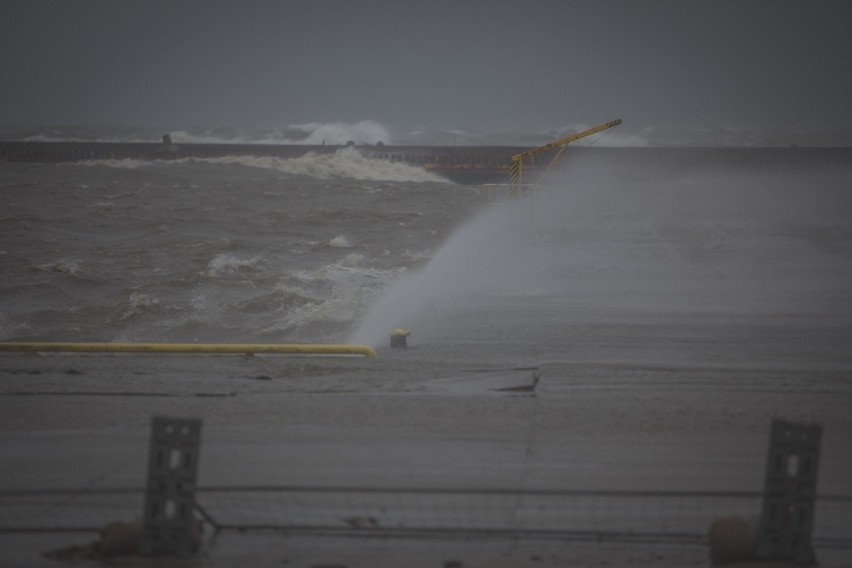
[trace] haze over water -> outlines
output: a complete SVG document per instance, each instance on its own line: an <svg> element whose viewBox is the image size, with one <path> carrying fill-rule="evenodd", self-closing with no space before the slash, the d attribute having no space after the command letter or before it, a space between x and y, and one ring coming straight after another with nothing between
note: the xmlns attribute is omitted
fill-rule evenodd
<svg viewBox="0 0 852 568"><path fill-rule="evenodd" d="M821 566L851 566L849 497L825 506L826 495L852 496L852 205L851 4L795 0L528 2L387 1L225 2L9 0L0 23L0 142L147 142L251 144L349 144L345 152L287 160L243 155L206 159L92 161L74 164L0 163L0 341L363 342L378 347L378 358L3 353L0 362L0 564L53 565L41 552L78 541L67 533L20 533L22 524L90 526L139 516L138 501L80 499L81 492L143 486L151 415L203 419L200 486L450 488L456 491L442 504L421 494L317 493L316 510L297 492L285 503L266 493L203 502L216 518L257 525L308 526L322 516L335 534L219 533L196 563L262 566L575 566L691 566L707 564L706 547L635 543L636 531L703 540L713 517L757 514L757 499L735 505L731 493L762 490L770 419L818 422L824 427L815 534ZM571 145L558 170L527 196L511 200L503 189L457 186L418 168L362 157L358 145L536 146L617 117L625 124ZM476 526L502 531L483 538L366 538L371 529ZM681 491L725 494L713 502L679 497L672 506L626 496ZM578 529L586 537L617 529L630 543L576 542L553 528ZM394 327L410 328L409 349L389 349L388 334ZM531 496L538 489L584 494L580 502Z"/></svg>
<svg viewBox="0 0 852 568"><path fill-rule="evenodd" d="M521 198L453 184L415 167L362 157L356 148L286 160L247 156L167 161L117 160L59 164L3 163L0 190L0 338L6 341L100 341L312 343L361 342L380 347L377 360L315 358L3 355L0 399L4 487L21 489L135 484L143 470L139 463L151 413L196 416L205 420L204 483L229 485L306 484L467 488L738 491L760 488L766 425L774 415L825 425L820 492L848 495L851 463L848 457L852 316L851 151L831 148L573 148L565 156L564 167ZM529 381L532 367L540 380L534 396L515 396L495 390L492 381ZM349 557L353 544L335 544L292 553L319 562L329 552ZM388 349L388 334L398 325L412 330L407 351ZM500 540L496 552L465 549L464 558L511 558ZM677 553L662 547L661 566L683 566ZM408 557L410 543L391 539L386 546ZM607 563L630 564L616 553L598 551ZM89 446L100 453L90 461L75 458ZM280 554L265 550L261 561L280 563ZM831 519L821 535L844 530ZM23 540L9 549L33 555ZM241 557L259 554L236 545Z"/></svg>
<svg viewBox="0 0 852 568"><path fill-rule="evenodd" d="M394 326L413 328L419 341L447 333L436 321L468 305L480 305L491 323L516 302L532 302L532 308L510 324L557 334L536 321L560 310L595 310L608 313L663 312L848 316L850 312L850 159L848 151L827 149L622 149L579 151L527 198L510 200L499 190L491 206L484 188L457 186L415 167L364 158L352 149L330 156L310 156L294 160L241 157L169 162L120 161L73 164L6 164L3 190L3 334L5 339L180 341L337 341L347 338L379 346Z"/></svg>

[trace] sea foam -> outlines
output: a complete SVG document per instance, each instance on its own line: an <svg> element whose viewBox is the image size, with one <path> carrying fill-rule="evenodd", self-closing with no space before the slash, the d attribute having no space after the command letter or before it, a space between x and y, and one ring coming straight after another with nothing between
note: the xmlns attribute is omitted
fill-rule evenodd
<svg viewBox="0 0 852 568"><path fill-rule="evenodd" d="M264 261L261 254L247 259L239 258L229 254L219 254L208 264L205 276L214 277L226 274L253 272L261 269Z"/></svg>
<svg viewBox="0 0 852 568"><path fill-rule="evenodd" d="M444 178L420 168L402 163L364 157L356 148L349 147L330 154L319 154L311 152L299 157L289 159L274 157L240 156L227 156L215 158L187 158L176 162L199 162L215 164L236 164L249 167L272 170L285 174L310 176L320 178L344 178L375 181L416 182L447 182Z"/></svg>
<svg viewBox="0 0 852 568"><path fill-rule="evenodd" d="M155 165L173 167L188 164L234 165L275 171L283 174L309 176L323 179L336 178L344 178L368 181L417 182L432 182L447 183L448 180L426 170L404 163L366 157L359 152L357 148L347 147L333 153L321 154L310 152L295 158L283 158L271 156L241 156L235 155L207 158L184 158L173 160L158 160L148 161L132 159L84 160L75 164L90 167L98 166L125 169L134 169Z"/></svg>

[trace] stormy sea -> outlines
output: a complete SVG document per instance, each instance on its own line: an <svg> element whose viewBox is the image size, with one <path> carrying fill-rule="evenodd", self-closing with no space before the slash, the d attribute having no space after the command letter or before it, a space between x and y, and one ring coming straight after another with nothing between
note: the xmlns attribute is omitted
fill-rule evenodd
<svg viewBox="0 0 852 568"><path fill-rule="evenodd" d="M775 416L824 427L819 492L852 495L852 150L832 148L600 148L566 155L561 167L514 197L507 187L462 186L415 166L363 157L355 146L333 154L284 159L248 156L160 161L116 160L63 163L0 163L0 337L3 341L295 343L357 343L378 348L377 359L4 354L0 362L0 447L3 490L140 485L149 417L156 413L197 416L206 420L201 484L294 484L521 489L760 491L770 422ZM427 565L558 565L636 564L670 566L700 563L707 553L665 548L617 550L500 539L504 546L470 540L414 554ZM282 551L267 543L255 565L279 565L284 558L331 565L392 565L422 545L383 539L364 552L358 539L322 549L312 536L287 541ZM514 396L488 384L508 377L537 380L532 396ZM243 542L218 548L226 560L260 554ZM409 329L408 349L389 349L389 333L397 327ZM831 548L818 551L826 565L843 565L850 555ZM852 515L818 531L852 532ZM26 555L40 541L17 540L21 563Z"/></svg>
<svg viewBox="0 0 852 568"><path fill-rule="evenodd" d="M587 316L648 317L689 314L696 318L761 317L794 322L807 317L839 322L852 313L852 196L849 192L852 153L844 150L654 150L605 149L565 161L567 166L521 197L510 198L505 187L458 186L430 172L404 164L364 158L350 147L332 155L309 155L294 159L243 156L167 161L113 160L58 164L3 164L0 332L4 340L125 341L362 342L378 346L396 325L414 329L416 342L449 341L454 328L466 327L459 339L525 337L525 343L545 345L564 333L563 327Z"/></svg>

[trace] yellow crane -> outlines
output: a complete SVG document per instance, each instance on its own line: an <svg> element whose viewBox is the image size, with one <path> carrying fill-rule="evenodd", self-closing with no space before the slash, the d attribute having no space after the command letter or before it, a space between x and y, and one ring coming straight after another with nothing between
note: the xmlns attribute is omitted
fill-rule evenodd
<svg viewBox="0 0 852 568"><path fill-rule="evenodd" d="M520 153L513 156L510 167L510 175L512 188L511 193L514 197L519 194L522 184L524 164L524 160L540 153L545 152L558 147L559 150L549 163L542 174L543 175L548 171L556 164L569 143L585 137L614 127L623 123L622 119L615 119L586 130L568 136L541 146Z"/></svg>

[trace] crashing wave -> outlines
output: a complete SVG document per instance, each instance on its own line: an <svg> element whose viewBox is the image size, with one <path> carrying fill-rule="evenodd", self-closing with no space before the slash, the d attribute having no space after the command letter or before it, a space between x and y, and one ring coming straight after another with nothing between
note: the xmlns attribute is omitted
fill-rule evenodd
<svg viewBox="0 0 852 568"><path fill-rule="evenodd" d="M102 166L123 169L137 169L144 166L152 164L154 162L137 159L126 158L124 159L114 159L92 160L83 160L75 163L82 166L93 167Z"/></svg>
<svg viewBox="0 0 852 568"><path fill-rule="evenodd" d="M72 275L75 275L79 274L80 270L79 264L75 261L66 260L57 261L57 262L34 265L33 269L44 272L61 273Z"/></svg>
<svg viewBox="0 0 852 568"><path fill-rule="evenodd" d="M142 313L145 309L154 306L159 303L159 300L145 294L137 292L133 292L130 297L126 305L126 309L119 318L119 320L123 321L128 319L135 315Z"/></svg>
<svg viewBox="0 0 852 568"><path fill-rule="evenodd" d="M176 143L270 144L343 145L353 142L357 144L375 144L379 143L390 144L391 137L387 129L379 123L369 120L363 120L357 123L336 122L332 123L321 123L317 122L291 125L284 128L247 130L239 129L211 129L200 131L177 130L171 133L172 140Z"/></svg>
<svg viewBox="0 0 852 568"><path fill-rule="evenodd" d="M174 160L160 160L148 161L132 159L87 160L75 163L84 166L100 166L127 169L136 169L140 167L155 165L168 166L196 163L202 163L224 165L235 165L275 171L284 174L309 176L323 179L344 178L367 181L416 182L448 182L444 178L420 168L403 163L365 157L356 148L348 147L329 154L320 154L309 152L302 156L294 158L283 158L267 156L239 156L235 155L210 158L185 158Z"/></svg>
<svg viewBox="0 0 852 568"><path fill-rule="evenodd" d="M341 235L333 238L329 241L328 246L336 248L350 248L353 246L349 239L345 235Z"/></svg>
<svg viewBox="0 0 852 568"><path fill-rule="evenodd" d="M289 159L274 157L244 156L227 156L216 158L187 158L176 162L200 162L216 164L237 164L249 167L272 170L285 174L310 176L320 178L346 178L367 181L422 182L447 182L444 178L417 167L402 163L365 157L355 148L349 147L327 154L319 154L311 152L299 157Z"/></svg>
<svg viewBox="0 0 852 568"><path fill-rule="evenodd" d="M208 265L205 275L209 277L214 277L226 274L237 274L261 270L264 259L260 255L247 259L242 259L229 254L218 254Z"/></svg>

